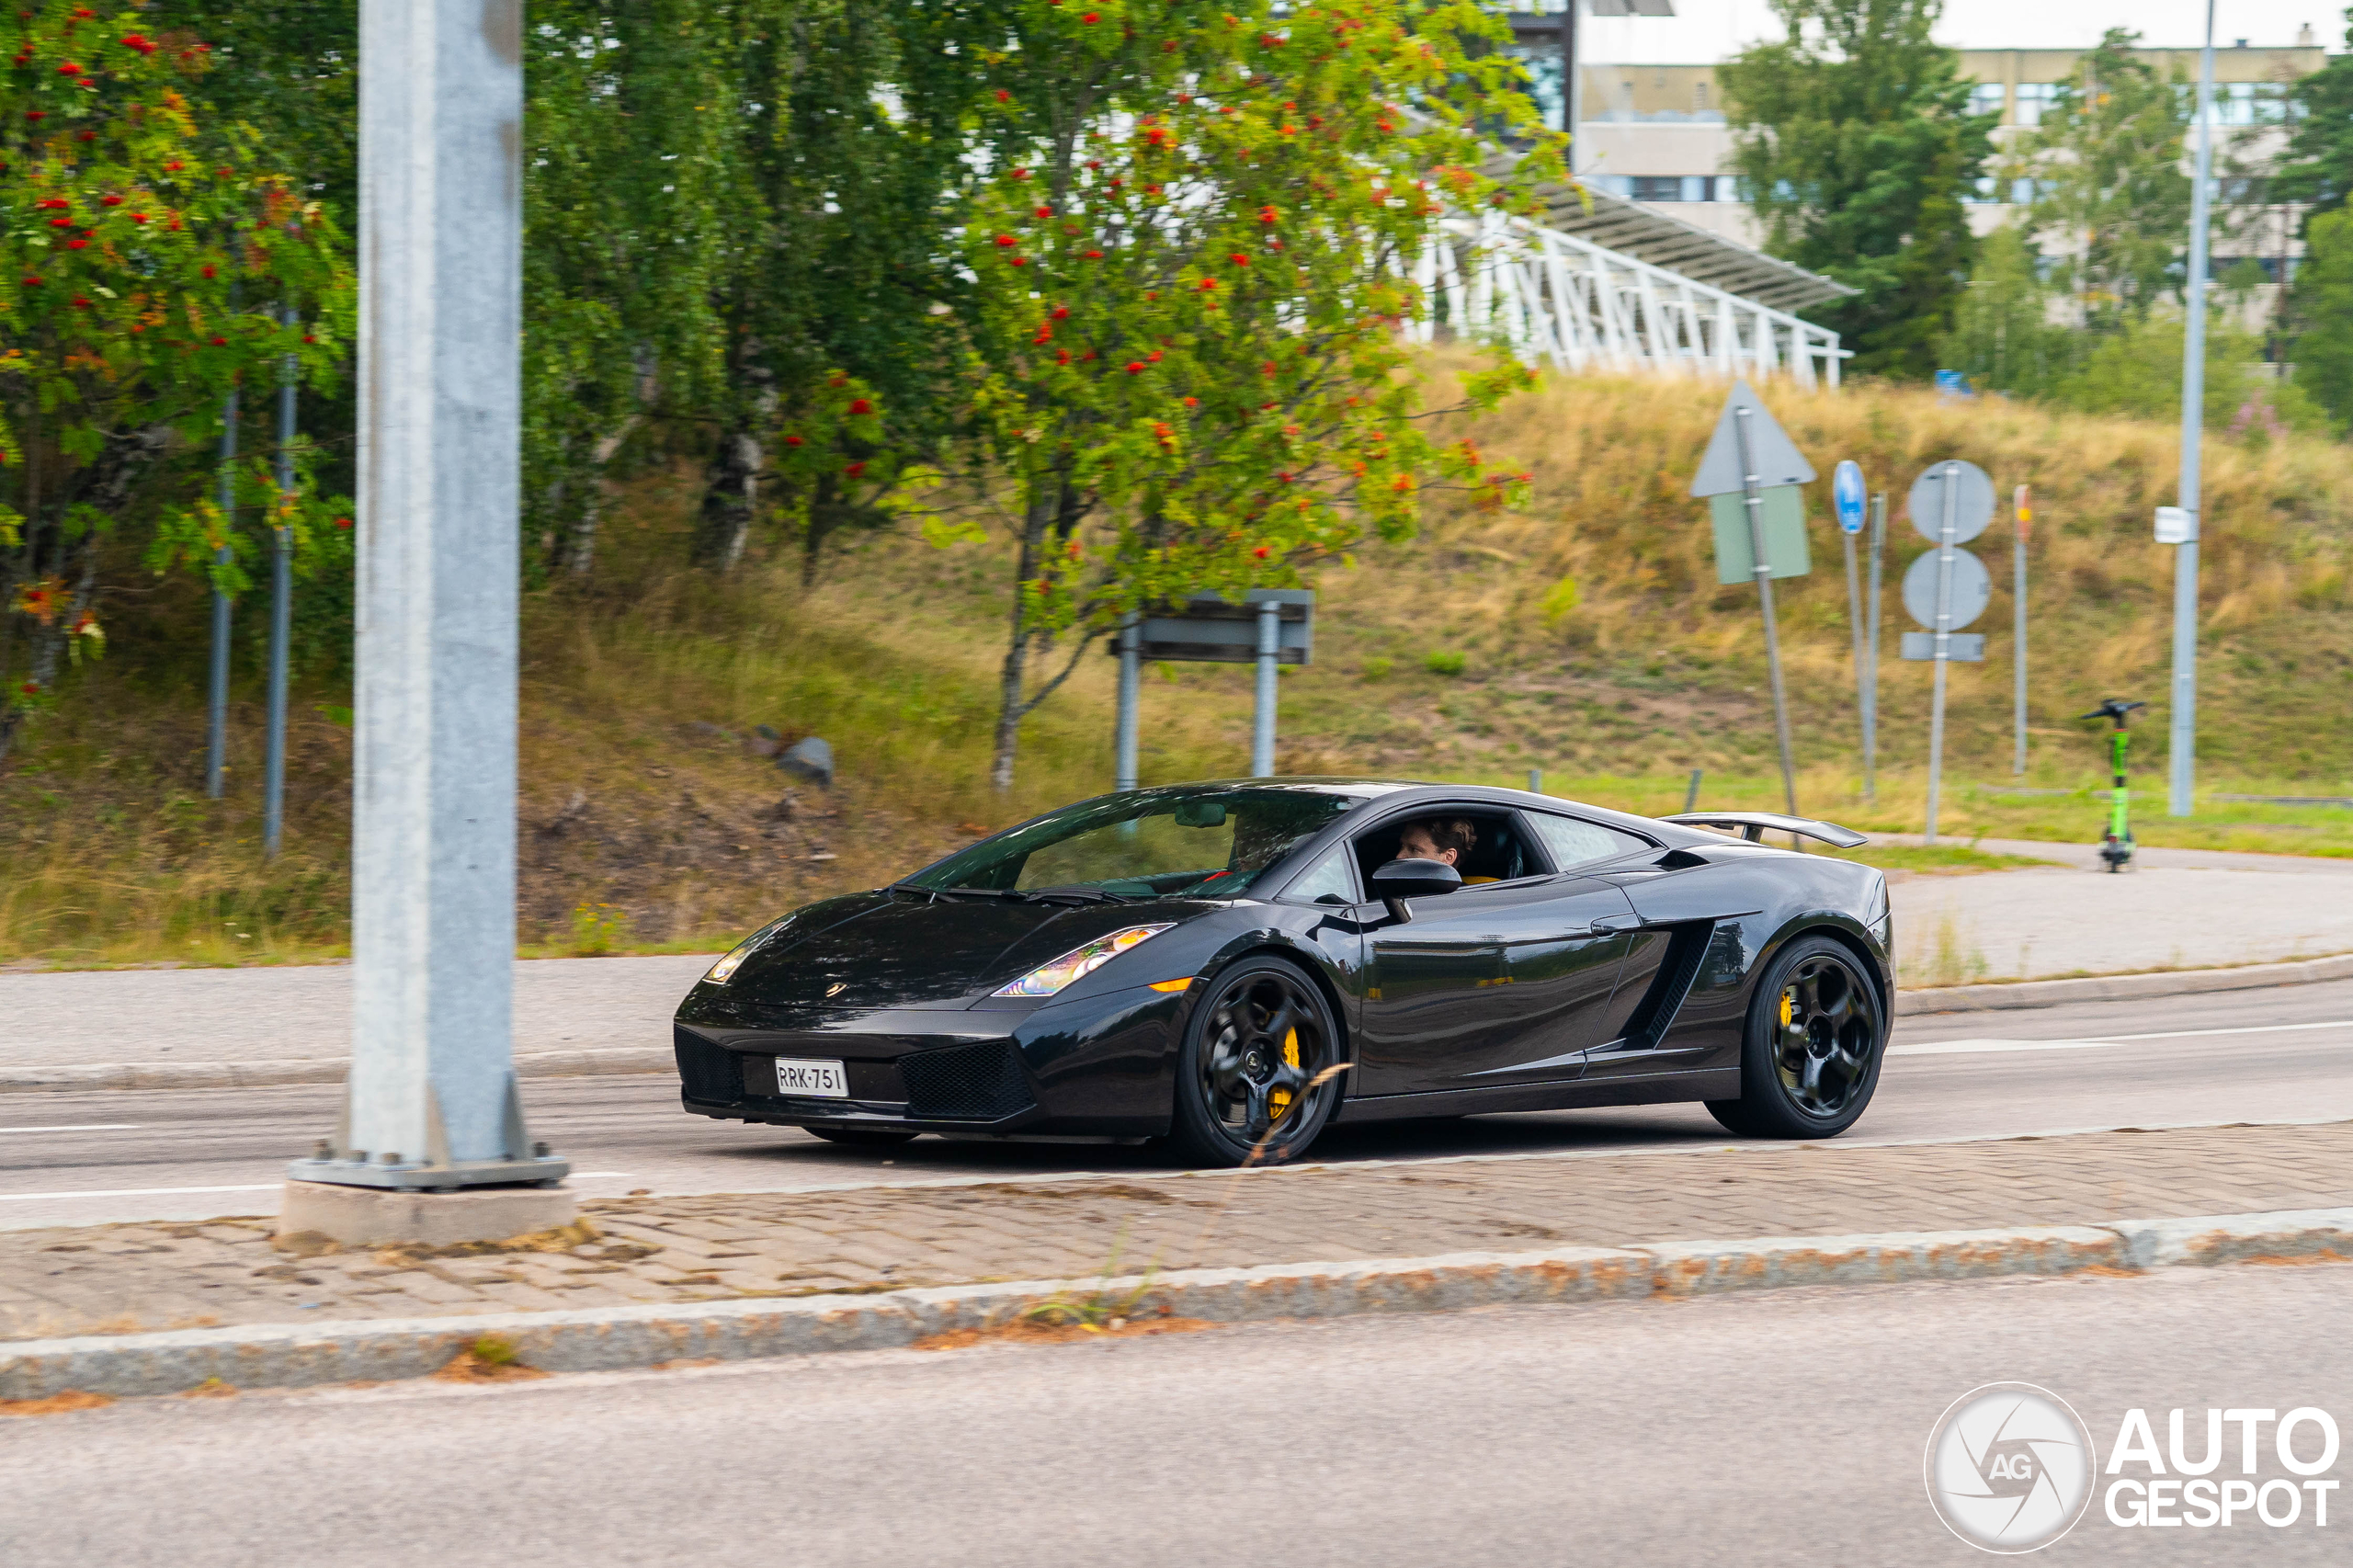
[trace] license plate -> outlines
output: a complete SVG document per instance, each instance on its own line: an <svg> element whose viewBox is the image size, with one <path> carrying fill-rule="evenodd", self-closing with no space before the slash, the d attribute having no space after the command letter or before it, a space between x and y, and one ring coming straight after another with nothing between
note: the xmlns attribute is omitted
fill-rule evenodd
<svg viewBox="0 0 2353 1568"><path fill-rule="evenodd" d="M774 1062L777 1094L783 1096L847 1098L849 1095L845 1068L842 1062L778 1058Z"/></svg>

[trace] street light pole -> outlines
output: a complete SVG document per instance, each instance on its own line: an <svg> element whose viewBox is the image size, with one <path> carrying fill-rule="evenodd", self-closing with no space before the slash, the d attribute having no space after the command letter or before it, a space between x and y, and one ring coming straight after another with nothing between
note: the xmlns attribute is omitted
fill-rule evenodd
<svg viewBox="0 0 2353 1568"><path fill-rule="evenodd" d="M2182 426L2178 504L2187 516L2186 538L2176 547L2175 612L2169 748L2169 815L2184 818L2193 813L2196 720L2202 419L2211 148L2214 0L2208 0L2197 107L2198 139L2190 233L2182 394Z"/></svg>
<svg viewBox="0 0 2353 1568"><path fill-rule="evenodd" d="M522 92L520 0L362 0L360 11L360 255L358 575L353 851L354 1038L343 1125L314 1158L292 1163L280 1230L319 1230L342 1241L486 1239L562 1225L574 1216L567 1164L528 1139L510 1057L515 919Z"/></svg>

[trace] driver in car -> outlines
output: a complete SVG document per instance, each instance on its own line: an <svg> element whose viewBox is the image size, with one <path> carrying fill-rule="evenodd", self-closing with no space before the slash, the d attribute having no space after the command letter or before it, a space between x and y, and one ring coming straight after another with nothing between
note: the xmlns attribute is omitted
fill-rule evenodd
<svg viewBox="0 0 2353 1568"><path fill-rule="evenodd" d="M1407 824L1402 831L1396 858L1434 860L1457 867L1477 841L1476 826L1465 819L1435 818ZM1486 876L1465 876L1462 881L1467 884L1489 882L1496 879Z"/></svg>

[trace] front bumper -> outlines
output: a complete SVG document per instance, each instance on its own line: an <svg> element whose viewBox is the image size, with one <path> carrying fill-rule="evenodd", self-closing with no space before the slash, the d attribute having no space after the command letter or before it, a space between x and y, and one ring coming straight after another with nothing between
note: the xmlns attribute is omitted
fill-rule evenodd
<svg viewBox="0 0 2353 1568"><path fill-rule="evenodd" d="M1187 998L1138 988L1021 1011L902 1009L886 1014L823 1017L707 996L700 986L681 1009L673 1030L684 1109L713 1118L769 1124L994 1134L1154 1136L1168 1131L1176 1056ZM772 1060L778 1057L841 1061L847 1079L848 1098L811 1098L777 1095Z"/></svg>

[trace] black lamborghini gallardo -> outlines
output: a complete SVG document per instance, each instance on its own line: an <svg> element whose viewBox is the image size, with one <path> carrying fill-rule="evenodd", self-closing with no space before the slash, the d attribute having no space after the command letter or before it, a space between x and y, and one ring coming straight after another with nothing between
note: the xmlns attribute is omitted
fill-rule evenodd
<svg viewBox="0 0 2353 1568"><path fill-rule="evenodd" d="M1819 1139L1851 1127L1872 1096L1893 1013L1892 918L1884 878L1859 862L1766 846L1767 830L1854 846L1861 835L1809 819L1733 812L1652 820L1514 790L1334 778L1213 782L1129 791L1079 802L1004 831L889 886L811 904L764 927L721 960L682 1002L674 1030L685 1108L709 1117L800 1126L834 1142L886 1145L930 1132L1170 1139L1193 1161L1224 1165L1296 1160L1332 1122L1693 1100L1745 1135ZM1453 860L1397 858L1406 830L1435 822L1471 840Z"/></svg>

